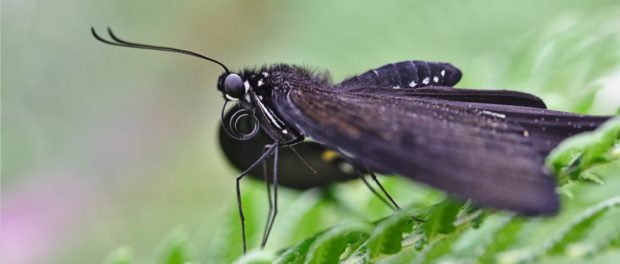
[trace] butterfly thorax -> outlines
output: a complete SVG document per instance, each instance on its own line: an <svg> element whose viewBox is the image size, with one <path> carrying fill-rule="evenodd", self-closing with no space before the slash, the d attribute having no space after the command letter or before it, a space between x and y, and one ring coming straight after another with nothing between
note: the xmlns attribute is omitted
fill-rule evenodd
<svg viewBox="0 0 620 264"><path fill-rule="evenodd" d="M274 91L282 89L288 89L292 83L290 82L300 78L305 79L302 75L298 74L299 69L281 64L268 67L264 67L257 69L245 69L238 74L242 80L245 93L237 99L233 98L226 98L238 101L238 104L243 108L251 111L259 121L261 129L276 142L283 145L296 143L302 141L304 137L303 133L297 129L294 125L286 122L277 111L272 98ZM223 74L220 78L218 86L220 87L227 75ZM297 76L298 78L289 79L292 76Z"/></svg>

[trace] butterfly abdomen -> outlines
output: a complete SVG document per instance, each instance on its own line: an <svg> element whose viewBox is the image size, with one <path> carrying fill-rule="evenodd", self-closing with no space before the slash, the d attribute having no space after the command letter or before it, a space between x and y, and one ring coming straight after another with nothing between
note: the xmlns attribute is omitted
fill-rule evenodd
<svg viewBox="0 0 620 264"><path fill-rule="evenodd" d="M402 61L402 62L387 64L378 68L373 69L359 75L351 77L342 82L340 86L368 86L389 87L395 89L410 89L431 86L453 86L460 81L462 74L459 69L448 63L420 61Z"/></svg>

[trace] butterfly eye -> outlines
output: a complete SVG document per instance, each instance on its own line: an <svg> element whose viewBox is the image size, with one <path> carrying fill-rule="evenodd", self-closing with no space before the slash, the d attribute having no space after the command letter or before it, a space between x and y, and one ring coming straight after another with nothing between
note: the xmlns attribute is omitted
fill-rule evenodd
<svg viewBox="0 0 620 264"><path fill-rule="evenodd" d="M245 93L245 89L242 78L239 75L232 73L227 76L226 77L224 81L224 89L226 94L231 97L239 99L239 98L243 97Z"/></svg>

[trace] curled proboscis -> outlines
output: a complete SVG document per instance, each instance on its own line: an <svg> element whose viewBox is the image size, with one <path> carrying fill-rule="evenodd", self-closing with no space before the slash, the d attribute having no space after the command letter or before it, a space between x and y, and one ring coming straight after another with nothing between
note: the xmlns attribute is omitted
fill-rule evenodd
<svg viewBox="0 0 620 264"><path fill-rule="evenodd" d="M254 113L250 110L242 108L238 109L230 115L230 119L226 120L224 114L228 102L227 100L222 108L221 117L221 124L223 128L227 135L237 140L242 141L251 139L255 137L258 133L260 129L260 124L258 119Z"/></svg>

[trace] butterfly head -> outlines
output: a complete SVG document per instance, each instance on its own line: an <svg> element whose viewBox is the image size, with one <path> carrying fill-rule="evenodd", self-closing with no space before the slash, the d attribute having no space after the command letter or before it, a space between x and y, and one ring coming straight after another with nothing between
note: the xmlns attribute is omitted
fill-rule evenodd
<svg viewBox="0 0 620 264"><path fill-rule="evenodd" d="M219 91L223 93L226 98L230 100L237 100L241 98L245 95L246 91L246 87L245 87L243 79L238 74L234 73L224 73L219 77L217 87Z"/></svg>
<svg viewBox="0 0 620 264"><path fill-rule="evenodd" d="M222 73L218 79L217 88L224 96L226 100L233 100L231 101L241 100L251 104L254 97L252 94L256 94L256 97L262 100L263 96L269 91L267 83L270 83L269 74L267 71L260 72L247 70L240 73L228 72Z"/></svg>

